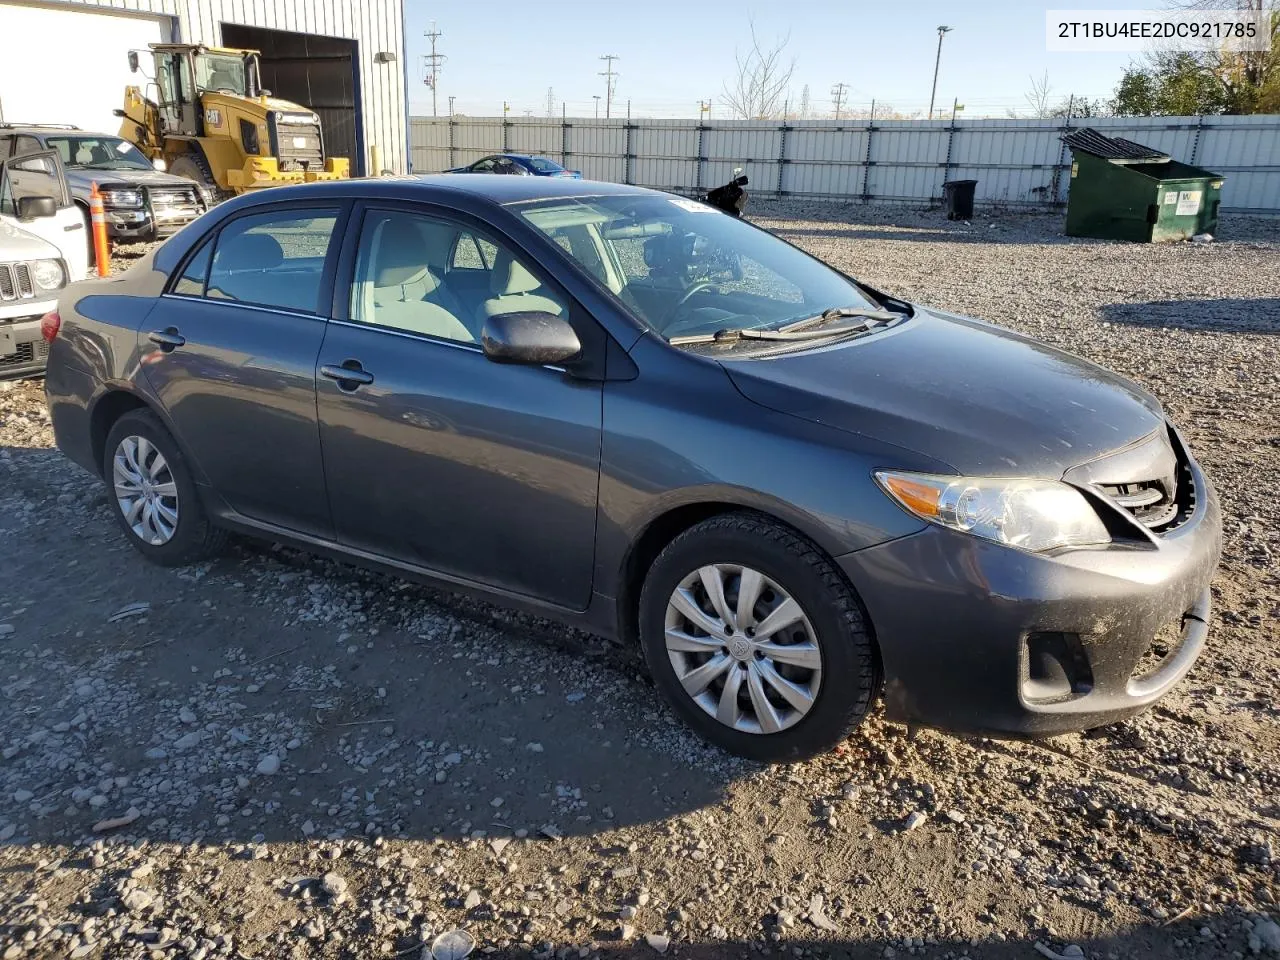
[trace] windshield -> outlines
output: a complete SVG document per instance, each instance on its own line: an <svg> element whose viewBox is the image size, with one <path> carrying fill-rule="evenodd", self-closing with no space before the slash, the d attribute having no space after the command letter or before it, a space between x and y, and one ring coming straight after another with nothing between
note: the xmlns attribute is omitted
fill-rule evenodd
<svg viewBox="0 0 1280 960"><path fill-rule="evenodd" d="M548 159L540 157L531 157L528 161L529 165L541 173L557 173L564 169L562 166Z"/></svg>
<svg viewBox="0 0 1280 960"><path fill-rule="evenodd" d="M837 307L878 308L848 279L774 236L694 200L651 194L550 200L514 205L523 217L567 251L602 284L622 299L641 320L666 338L748 329L774 329Z"/></svg>
<svg viewBox="0 0 1280 960"><path fill-rule="evenodd" d="M46 138L47 147L58 151L63 165L68 168L110 170L152 170L152 164L134 145L120 138L99 136L51 136Z"/></svg>
<svg viewBox="0 0 1280 960"><path fill-rule="evenodd" d="M246 73L244 61L239 56L210 54L203 54L195 56L196 84L198 90L209 90L243 96L246 96Z"/></svg>

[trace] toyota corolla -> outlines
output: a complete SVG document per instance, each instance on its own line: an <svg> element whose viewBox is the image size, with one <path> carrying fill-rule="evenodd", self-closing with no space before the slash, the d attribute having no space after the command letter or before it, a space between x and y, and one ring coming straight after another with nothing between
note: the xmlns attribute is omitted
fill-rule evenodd
<svg viewBox="0 0 1280 960"><path fill-rule="evenodd" d="M735 753L765 761L796 760L830 748L853 730L881 693L891 720L997 735L1042 735L1114 723L1151 705L1187 673L1205 643L1221 522L1214 492L1180 434L1147 390L1070 354L995 326L904 301L842 274L769 233L690 200L632 187L561 179L447 176L334 182L246 195L216 208L116 279L75 284L42 325L51 345L46 386L58 447L104 480L123 535L150 561L178 566L209 556L230 531L286 542L566 621L640 649L660 693L694 730Z"/></svg>

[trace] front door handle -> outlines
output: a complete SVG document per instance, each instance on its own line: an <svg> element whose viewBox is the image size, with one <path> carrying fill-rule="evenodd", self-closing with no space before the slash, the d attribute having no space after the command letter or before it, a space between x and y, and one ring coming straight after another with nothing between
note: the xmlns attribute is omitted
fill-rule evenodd
<svg viewBox="0 0 1280 960"><path fill-rule="evenodd" d="M151 331L148 335L148 339L166 352L182 346L186 343L186 339L179 334L176 327L171 326L161 331Z"/></svg>
<svg viewBox="0 0 1280 960"><path fill-rule="evenodd" d="M358 360L345 360L342 365L322 365L319 369L321 375L336 381L341 389L348 391L353 391L361 385L367 385L374 382L374 376L363 369Z"/></svg>

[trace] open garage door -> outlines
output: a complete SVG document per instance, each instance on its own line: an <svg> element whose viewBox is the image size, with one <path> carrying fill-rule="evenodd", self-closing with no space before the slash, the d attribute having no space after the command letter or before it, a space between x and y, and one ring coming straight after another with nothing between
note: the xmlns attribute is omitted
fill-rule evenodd
<svg viewBox="0 0 1280 960"><path fill-rule="evenodd" d="M71 124L93 131L117 133L121 122L112 112L122 106L125 86L146 82L128 70L127 55L130 49L146 49L148 43L172 40L172 22L169 17L143 16L63 5L45 7L0 0L0 36L4 37L4 49L0 56L0 120L12 123L48 123Z"/></svg>
<svg viewBox="0 0 1280 960"><path fill-rule="evenodd" d="M262 85L276 96L309 107L320 117L327 156L350 158L353 175L364 175L363 140L359 127L358 90L355 70L356 58L355 41L318 35L222 23L222 44L229 47L259 50L261 57Z"/></svg>

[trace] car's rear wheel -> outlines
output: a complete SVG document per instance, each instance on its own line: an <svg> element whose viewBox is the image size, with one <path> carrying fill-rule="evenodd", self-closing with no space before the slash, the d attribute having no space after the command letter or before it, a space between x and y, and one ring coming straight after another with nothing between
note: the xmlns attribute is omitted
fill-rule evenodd
<svg viewBox="0 0 1280 960"><path fill-rule="evenodd" d="M849 735L868 711L880 683L873 642L858 599L834 565L811 543L788 528L755 514L734 513L705 520L674 539L655 560L640 594L640 627L643 652L656 684L679 715L700 735L738 755L765 762L796 761L827 751Z"/></svg>
<svg viewBox="0 0 1280 960"><path fill-rule="evenodd" d="M178 566L196 562L217 552L225 541L225 533L211 524L203 508L189 470L175 441L152 412L140 410L125 414L112 427L105 445L103 474L108 486L113 512L132 545L149 560L165 566Z"/></svg>

